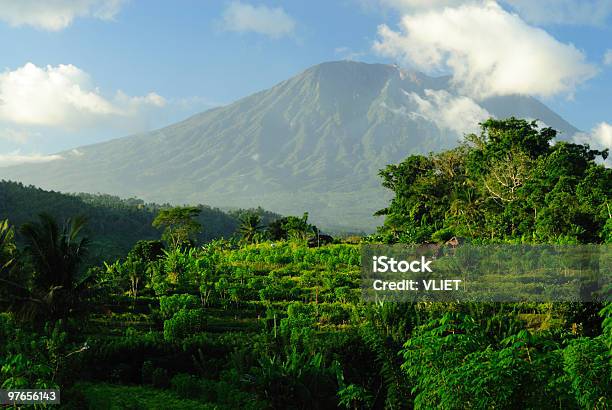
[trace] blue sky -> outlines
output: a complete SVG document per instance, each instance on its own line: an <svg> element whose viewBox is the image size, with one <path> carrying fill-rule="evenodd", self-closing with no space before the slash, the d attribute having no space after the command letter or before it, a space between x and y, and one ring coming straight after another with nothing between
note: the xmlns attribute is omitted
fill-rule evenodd
<svg viewBox="0 0 612 410"><path fill-rule="evenodd" d="M368 62L395 62L433 74L451 73L469 97L477 99L514 90L536 95L560 115L605 146L612 136L612 1L608 0L502 0L498 3L482 0L427 0L245 1L73 0L23 1L0 0L0 123L0 165L45 160L46 155L74 147L153 129L271 86L315 64L345 58Z"/></svg>

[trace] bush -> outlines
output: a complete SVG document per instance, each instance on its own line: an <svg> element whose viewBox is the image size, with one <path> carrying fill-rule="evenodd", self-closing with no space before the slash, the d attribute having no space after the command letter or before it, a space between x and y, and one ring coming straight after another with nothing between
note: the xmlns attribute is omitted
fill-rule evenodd
<svg viewBox="0 0 612 410"><path fill-rule="evenodd" d="M201 382L196 376L188 374L183 373L179 373L172 378L170 383L172 388L178 395L182 397L196 399L202 396L203 387Z"/></svg>
<svg viewBox="0 0 612 410"><path fill-rule="evenodd" d="M175 342L183 339L188 336L205 331L206 326L206 322L203 309L195 309L191 310L181 310L174 315L171 319L164 321L164 340L171 342Z"/></svg>
<svg viewBox="0 0 612 410"><path fill-rule="evenodd" d="M164 296L160 297L160 313L164 319L168 319L172 318L175 314L181 310L194 309L200 306L200 302L199 298L193 295L189 294L176 294L169 296Z"/></svg>
<svg viewBox="0 0 612 410"><path fill-rule="evenodd" d="M612 397L612 387L610 365L609 361L610 351L604 342L603 335L595 338L581 338L571 341L567 347L563 350L564 368L565 372L569 378L573 392L579 405L585 408L604 408L612 403L609 398Z"/></svg>

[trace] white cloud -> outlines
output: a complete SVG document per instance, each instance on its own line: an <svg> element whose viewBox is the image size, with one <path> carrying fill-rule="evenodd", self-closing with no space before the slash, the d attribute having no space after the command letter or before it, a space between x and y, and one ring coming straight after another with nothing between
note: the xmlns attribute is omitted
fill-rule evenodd
<svg viewBox="0 0 612 410"><path fill-rule="evenodd" d="M27 25L46 30L55 31L61 30L69 26L76 17L91 17L104 20L112 20L119 12L126 0L46 0L42 1L38 0L0 0L0 19L6 22L12 26L18 26Z"/></svg>
<svg viewBox="0 0 612 410"><path fill-rule="evenodd" d="M142 109L147 106L159 107L164 105L164 98L154 93L139 97L130 97L119 90L113 99L108 99L101 95L99 89L95 87L87 73L72 65L65 65L38 67L30 62L15 70L0 73L0 122L31 126L43 126L69 128L83 127L113 118L138 116Z"/></svg>
<svg viewBox="0 0 612 410"><path fill-rule="evenodd" d="M222 17L222 25L224 30L236 32L253 32L265 35L274 38L279 38L283 36L292 34L295 28L295 20L290 16L281 8L273 8L262 5L260 6L255 6L243 3L239 1L231 2L225 10Z"/></svg>
<svg viewBox="0 0 612 410"><path fill-rule="evenodd" d="M479 105L469 97L452 95L448 91L426 89L424 98L414 92L405 93L412 103L417 105L415 113L435 123L438 128L452 131L459 135L470 133L478 132L479 128L478 123L492 116L488 111Z"/></svg>
<svg viewBox="0 0 612 410"><path fill-rule="evenodd" d="M592 131L592 147L598 149L608 149L612 150L612 124L602 122L595 127Z"/></svg>
<svg viewBox="0 0 612 410"><path fill-rule="evenodd" d="M588 144L591 148L600 150L607 149L612 150L612 124L601 122L592 129L590 133L584 133L582 132L575 134L573 138L576 143L584 144ZM608 167L612 167L612 157L609 156L607 160L603 163ZM612 152L610 152L611 156Z"/></svg>
<svg viewBox="0 0 612 410"><path fill-rule="evenodd" d="M505 3L510 5L514 10L520 14L522 18L531 23L543 25L552 24L591 25L599 26L604 24L612 13L612 1L608 0L504 0Z"/></svg>
<svg viewBox="0 0 612 410"><path fill-rule="evenodd" d="M404 16L401 21L399 31L394 31L384 24L378 27L379 40L374 43L373 49L381 55L395 58L426 72L452 72L454 84L464 93L476 99L495 95L522 94L549 96L561 93L571 94L577 85L596 75L597 69L586 61L583 53L570 44L561 43L541 29L527 25L518 15L509 13L493 2L477 5L465 5L460 7L426 11Z"/></svg>
<svg viewBox="0 0 612 410"><path fill-rule="evenodd" d="M4 167L21 164L30 163L44 163L63 159L63 157L59 155L27 154L22 154L18 152L20 151L16 151L8 154L0 154L0 167Z"/></svg>
<svg viewBox="0 0 612 410"><path fill-rule="evenodd" d="M612 66L612 49L609 49L605 52L603 62L605 65L609 65Z"/></svg>
<svg viewBox="0 0 612 410"><path fill-rule="evenodd" d="M130 96L119 90L115 96L115 101L125 106L128 106L133 108L137 108L144 105L148 105L156 107L164 107L166 104L166 100L161 96L154 92L151 92L144 96Z"/></svg>

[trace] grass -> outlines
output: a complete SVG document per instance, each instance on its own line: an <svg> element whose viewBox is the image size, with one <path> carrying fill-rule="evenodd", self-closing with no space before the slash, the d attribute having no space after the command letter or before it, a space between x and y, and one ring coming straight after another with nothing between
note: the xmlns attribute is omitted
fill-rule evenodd
<svg viewBox="0 0 612 410"><path fill-rule="evenodd" d="M76 383L72 389L74 402L68 405L67 408L87 408L91 410L110 410L137 409L166 410L170 409L177 410L203 410L218 409L219 405L201 403L197 401L183 398L171 391L142 386L122 386L104 383Z"/></svg>

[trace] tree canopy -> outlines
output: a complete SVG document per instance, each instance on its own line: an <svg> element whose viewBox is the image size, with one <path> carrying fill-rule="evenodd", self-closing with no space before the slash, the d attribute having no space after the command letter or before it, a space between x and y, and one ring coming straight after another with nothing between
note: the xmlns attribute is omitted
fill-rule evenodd
<svg viewBox="0 0 612 410"><path fill-rule="evenodd" d="M195 239L197 234L201 231L202 225L196 219L202 211L196 207L187 206L185 207L173 207L160 210L151 225L157 228L164 228L162 239L168 243L173 248L175 248L189 243Z"/></svg>
<svg viewBox="0 0 612 410"><path fill-rule="evenodd" d="M562 141L553 142L557 132L550 128L539 128L536 122L512 118L504 120L490 119L481 124L481 133L467 135L460 147L436 154L412 155L399 164L389 165L380 172L384 186L395 193L389 206L376 214L385 216L385 222L379 233L384 240L416 243L445 240L452 236L461 236L480 240L505 240L529 242L596 243L612 241L612 218L610 213L612 198L612 170L596 162L596 157L607 158L608 151L591 150L589 146Z"/></svg>

